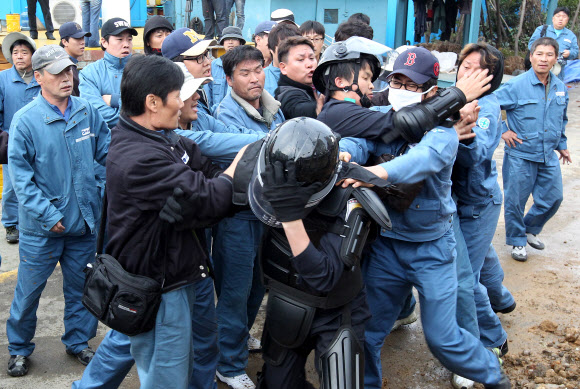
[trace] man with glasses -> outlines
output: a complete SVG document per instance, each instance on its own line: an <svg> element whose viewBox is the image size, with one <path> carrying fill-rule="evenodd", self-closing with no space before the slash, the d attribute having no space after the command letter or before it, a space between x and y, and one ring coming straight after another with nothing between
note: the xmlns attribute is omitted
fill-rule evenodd
<svg viewBox="0 0 580 389"><path fill-rule="evenodd" d="M302 116L316 118L320 112L324 103L324 95L319 97L312 83L313 74L317 64L313 45L308 38L301 36L297 36L288 38L281 43L278 50L279 62L281 74L276 91L276 100L280 101L282 111L286 119L289 119Z"/></svg>
<svg viewBox="0 0 580 389"><path fill-rule="evenodd" d="M300 25L300 31L301 35L311 40L314 47L315 56L317 61L319 61L322 50L324 43L325 34L325 30L324 26L320 23L316 21L308 20Z"/></svg>
<svg viewBox="0 0 580 389"><path fill-rule="evenodd" d="M421 188L405 209L396 208L388 201L383 202L393 222L392 231L382 230L378 239L370 246L368 256L363 263L363 274L372 315L365 329L365 388L382 388L381 349L414 286L418 290L421 308L421 316L425 337L432 353L446 368L459 375L484 384L487 389L511 389L510 380L502 370L498 359L499 349L489 350L473 335L459 327L456 319L457 283L455 268L455 241L451 218L456 206L451 197L451 176L458 146L458 134L473 127L472 119L463 119L455 123L437 125L422 136L414 139L398 139L388 143L363 139L345 138L341 141L341 150L351 153L354 162L364 164L370 158L388 154L398 156L390 161L366 168L376 175L395 184L423 182ZM436 95L439 64L436 58L425 48L413 48L400 54L393 67L391 97L398 102L392 107L397 112ZM338 76L335 80L337 87L346 86L351 80ZM368 80L359 80L360 86L366 93L373 84Z"/></svg>
<svg viewBox="0 0 580 389"><path fill-rule="evenodd" d="M174 62L183 63L191 75L196 78L211 78L211 54L208 47L217 45L216 40L204 40L202 36L197 34L193 30L184 27L174 31L163 41L162 48L162 55ZM198 110L211 116L211 110L212 104L211 97L206 90L200 90L200 97L198 105Z"/></svg>

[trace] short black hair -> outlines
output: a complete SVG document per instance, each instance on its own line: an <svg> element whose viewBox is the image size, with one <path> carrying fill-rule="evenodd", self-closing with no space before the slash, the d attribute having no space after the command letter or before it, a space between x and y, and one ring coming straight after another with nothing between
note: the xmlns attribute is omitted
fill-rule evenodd
<svg viewBox="0 0 580 389"><path fill-rule="evenodd" d="M430 78L428 81L424 82L421 86L422 91L425 92L431 88L438 85L438 79L436 78Z"/></svg>
<svg viewBox="0 0 580 389"><path fill-rule="evenodd" d="M152 94L161 98L166 105L168 93L181 89L184 81L184 75L181 69L175 64L166 58L159 56L134 55L128 62L124 69L121 82L122 114L130 117L139 116L145 112L145 101L147 95Z"/></svg>
<svg viewBox="0 0 580 389"><path fill-rule="evenodd" d="M357 36L366 38L372 40L374 36L374 32L372 27L365 23L359 21L355 21L351 22L347 21L340 24L335 33L334 38L336 42L340 41L344 41L353 36Z"/></svg>
<svg viewBox="0 0 580 389"><path fill-rule="evenodd" d="M22 39L14 42L10 47L10 52L12 55L13 49L17 46L25 45L33 54L35 51L35 50L32 46L27 40Z"/></svg>
<svg viewBox="0 0 580 389"><path fill-rule="evenodd" d="M264 58L260 50L248 45L242 45L236 47L232 50L221 56L222 60L222 65L226 76L232 78L234 70L239 63L246 61L257 61L264 65Z"/></svg>
<svg viewBox="0 0 580 389"><path fill-rule="evenodd" d="M541 37L533 42L533 43L530 50L530 56L534 53L538 46L543 45L548 46L552 46L555 50L555 55L558 56L559 52L559 46L558 42L554 39L549 37Z"/></svg>
<svg viewBox="0 0 580 389"><path fill-rule="evenodd" d="M299 29L293 24L284 23L282 24L278 24L274 26L268 35L268 47L273 53L280 42L289 37L294 36L301 36Z"/></svg>
<svg viewBox="0 0 580 389"><path fill-rule="evenodd" d="M367 15L363 13L355 13L348 18L347 21L348 22L358 21L364 23L368 25L370 25L370 17Z"/></svg>
<svg viewBox="0 0 580 389"><path fill-rule="evenodd" d="M308 20L301 24L300 27L299 31L301 35L304 35L308 33L313 32L317 35L322 35L324 38L325 34L325 29L323 25L319 22L318 21Z"/></svg>
<svg viewBox="0 0 580 389"><path fill-rule="evenodd" d="M252 39L253 42L256 42L255 38L259 36L259 37L263 37L268 35L268 32L267 32L263 31L265 32L261 32L258 34L253 34Z"/></svg>
<svg viewBox="0 0 580 389"><path fill-rule="evenodd" d="M70 37L65 37L63 38L62 37L59 43L59 45L63 48L65 47L63 43L62 42L63 39L67 42L69 42Z"/></svg>
<svg viewBox="0 0 580 389"><path fill-rule="evenodd" d="M278 50L278 61L286 63L288 59L288 55L291 48L301 45L305 45L311 48L314 53L314 47L312 42L307 38L303 36L296 36L294 37L290 37L286 39L279 45Z"/></svg>
<svg viewBox="0 0 580 389"><path fill-rule="evenodd" d="M108 44L111 35L107 35L107 36L102 37ZM106 49L102 44L101 42L100 45L102 51L106 51Z"/></svg>
<svg viewBox="0 0 580 389"><path fill-rule="evenodd" d="M553 15L555 15L560 12L562 12L566 13L569 18L570 16L570 10L569 8L565 6L560 6L562 7L557 7L554 11Z"/></svg>

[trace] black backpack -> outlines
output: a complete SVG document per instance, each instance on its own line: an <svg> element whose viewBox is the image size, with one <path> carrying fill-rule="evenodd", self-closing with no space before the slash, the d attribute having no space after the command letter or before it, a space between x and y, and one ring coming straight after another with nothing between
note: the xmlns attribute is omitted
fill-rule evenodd
<svg viewBox="0 0 580 389"><path fill-rule="evenodd" d="M530 51L528 50L526 53L526 55L524 61L524 66L526 71L530 69L531 67L530 55ZM540 38L545 37L548 26L547 24L544 24L540 34Z"/></svg>

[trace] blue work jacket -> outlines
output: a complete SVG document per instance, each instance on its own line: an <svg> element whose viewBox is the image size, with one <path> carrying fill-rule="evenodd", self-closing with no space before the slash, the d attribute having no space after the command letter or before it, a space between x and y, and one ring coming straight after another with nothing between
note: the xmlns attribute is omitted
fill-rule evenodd
<svg viewBox="0 0 580 389"><path fill-rule="evenodd" d="M280 78L280 69L271 64L264 69L265 75L265 84L264 88L270 95L275 96L275 92L278 87L278 82Z"/></svg>
<svg viewBox="0 0 580 389"><path fill-rule="evenodd" d="M440 238L452 225L452 215L457 210L451 196L451 175L458 148L458 138L455 128L437 127L426 133L420 142L409 148L405 154L380 165L388 172L388 181L393 184L402 183L415 183L425 180L424 185L421 191L415 198L409 208L403 212L399 212L387 206L393 227L391 231L385 229L381 230L381 235L387 237L406 241L417 242L431 241ZM395 141L387 145L381 142L358 138L343 138L340 142L340 150L349 152L352 156L351 161L365 165L370 155L379 156L383 154L390 154L397 155L404 145L404 141Z"/></svg>
<svg viewBox="0 0 580 389"><path fill-rule="evenodd" d="M188 130L178 129L174 131L178 134L196 142L204 156L219 164L227 164L231 163L241 148L262 138L267 134L262 131L251 130L234 126L227 126L221 121L201 112L198 112L198 119L192 122L192 129Z"/></svg>
<svg viewBox="0 0 580 389"><path fill-rule="evenodd" d="M578 57L579 49L577 38L575 34L571 30L564 28L558 37L552 24L547 26L545 37L553 38L558 42L559 48L560 53L565 50L569 50L570 54L567 60L575 59ZM535 41L541 37L541 30L543 29L543 25L537 27L529 41L528 45L528 49L531 50L532 45Z"/></svg>
<svg viewBox="0 0 580 389"><path fill-rule="evenodd" d="M490 94L478 99L478 103L481 108L476 125L473 129L477 136L468 144L459 142L457 157L453 170L453 191L461 203L471 205L484 205L492 201L496 204L502 204L502 192L499 186L496 165L493 155L500 141L501 135L501 110L495 95Z"/></svg>
<svg viewBox="0 0 580 389"><path fill-rule="evenodd" d="M223 67L223 65L221 57L214 60L211 65L211 73L213 81L205 85L204 87L211 103L212 108L213 107L220 103L226 95L228 90L228 85Z"/></svg>
<svg viewBox="0 0 580 389"><path fill-rule="evenodd" d="M103 59L99 60L88 65L79 73L79 86L80 96L97 108L107 123L109 128L113 128L117 123L121 108L120 89L122 74L125 66L132 56L130 55L124 58L119 58L105 52ZM111 106L107 105L102 98L103 95L111 95Z"/></svg>
<svg viewBox="0 0 580 389"><path fill-rule="evenodd" d="M37 98L20 110L14 117L11 128L8 150L10 173L19 204L19 228L22 233L38 236L55 237L66 235L79 236L93 232L100 217L101 197L95 176L94 162L104 165L106 159L110 137L109 129L99 112L84 99L71 96L71 113L67 123L61 115L57 114L41 94ZM62 234L51 232L50 229L60 220L66 229Z"/></svg>
<svg viewBox="0 0 580 389"><path fill-rule="evenodd" d="M567 139L565 135L565 128L568 121L567 115L568 95L567 89L563 82L550 73L549 91L546 100L546 90L544 85L538 78L532 68L525 73L512 79L494 92L502 109L506 111L507 119L507 125L502 126L502 132L506 132L509 128L517 134L519 139L523 140L522 144L516 143L515 147L505 146L505 152L510 155L535 162L554 164L554 150L567 150ZM556 157L555 163L559 163Z"/></svg>
<svg viewBox="0 0 580 389"><path fill-rule="evenodd" d="M34 76L28 85L26 84L16 69L13 67L0 72L0 130L8 132L14 115L22 108L39 95L40 88Z"/></svg>

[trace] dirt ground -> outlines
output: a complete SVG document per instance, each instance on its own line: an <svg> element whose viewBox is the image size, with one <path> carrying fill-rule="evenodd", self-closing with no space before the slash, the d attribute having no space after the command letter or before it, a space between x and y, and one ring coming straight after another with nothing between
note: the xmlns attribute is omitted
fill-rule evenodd
<svg viewBox="0 0 580 389"><path fill-rule="evenodd" d="M555 217L549 222L541 235L547 247L543 252L528 248L529 261L522 263L510 259L510 247L505 245L505 229L502 215L495 235L494 243L506 275L505 284L513 294L517 302L516 311L500 317L509 337L509 353L504 359L506 372L510 376L514 388L580 388L580 214L578 210L580 206L580 88L571 88L570 92L569 123L567 128L568 144L574 163L563 167L564 201ZM83 367L65 354L59 339L62 333L62 281L58 268L49 281L38 311L38 328L35 340L37 347L31 359L33 364L29 376L22 378L11 378L0 368L0 389L11 388L57 389L70 387L71 382L82 375ZM383 348L384 389L401 389L450 388L450 374L430 353L425 342L419 321L390 334ZM18 264L17 246L8 246L1 231L0 249L3 259L0 274L0 322L4 323L7 318L16 279L15 274ZM260 354L251 354L247 371L253 380L262 363ZM5 326L0 326L0 363L4 364L8 360ZM137 373L133 370L120 387L133 389L139 387ZM308 375L312 382L317 382L312 356L307 366ZM503 143L494 155L501 175ZM252 332L259 337L264 316L262 311ZM90 345L97 347L107 329L100 325L98 336Z"/></svg>

